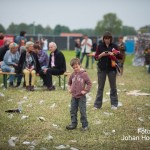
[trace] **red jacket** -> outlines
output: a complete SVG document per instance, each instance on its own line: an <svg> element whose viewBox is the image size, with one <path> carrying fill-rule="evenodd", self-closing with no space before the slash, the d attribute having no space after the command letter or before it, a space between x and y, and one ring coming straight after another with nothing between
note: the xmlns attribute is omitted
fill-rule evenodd
<svg viewBox="0 0 150 150"><path fill-rule="evenodd" d="M0 46L1 48L4 44L4 40L0 40Z"/></svg>

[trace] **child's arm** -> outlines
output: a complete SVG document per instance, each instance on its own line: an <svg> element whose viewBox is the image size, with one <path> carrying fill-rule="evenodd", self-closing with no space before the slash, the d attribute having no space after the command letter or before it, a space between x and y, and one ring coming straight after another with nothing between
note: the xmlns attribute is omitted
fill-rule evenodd
<svg viewBox="0 0 150 150"><path fill-rule="evenodd" d="M68 85L68 92L71 93L71 87L72 86Z"/></svg>
<svg viewBox="0 0 150 150"><path fill-rule="evenodd" d="M81 91L82 94L85 94L89 92L92 86L92 83L87 73L85 72L84 74L85 78L85 82L86 86L84 90Z"/></svg>
<svg viewBox="0 0 150 150"><path fill-rule="evenodd" d="M72 81L72 74L69 78L68 83L68 89L69 93L71 93L71 89Z"/></svg>

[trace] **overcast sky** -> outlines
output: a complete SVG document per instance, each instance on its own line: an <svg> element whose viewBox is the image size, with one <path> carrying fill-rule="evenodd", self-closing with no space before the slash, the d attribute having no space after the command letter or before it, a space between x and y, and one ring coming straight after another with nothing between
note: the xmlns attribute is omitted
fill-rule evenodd
<svg viewBox="0 0 150 150"><path fill-rule="evenodd" d="M44 28L48 25L53 29L56 25L60 24L61 25L68 26L71 30L75 29L84 28L92 28L94 29L98 21L102 20L104 15L111 12L116 14L118 18L122 20L123 25L131 26L138 30L141 26L150 25L150 0L23 0L25 1L19 0L0 0L0 22L6 29L13 21L15 24L19 24L23 22L27 24L33 23L34 21L36 25L41 24Z"/></svg>

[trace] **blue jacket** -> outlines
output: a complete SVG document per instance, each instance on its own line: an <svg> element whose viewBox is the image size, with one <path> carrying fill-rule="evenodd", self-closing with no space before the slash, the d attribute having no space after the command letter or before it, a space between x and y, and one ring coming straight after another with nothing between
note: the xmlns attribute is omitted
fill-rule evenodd
<svg viewBox="0 0 150 150"><path fill-rule="evenodd" d="M12 54L14 53L10 53L12 52L9 50L5 53L3 61L1 66L2 70L7 67L10 67L14 65L14 64L18 64L20 56L19 52L17 50L16 53Z"/></svg>
<svg viewBox="0 0 150 150"><path fill-rule="evenodd" d="M46 66L48 66L48 60L49 62L48 54L42 50L41 49L38 55L37 54L39 62L41 66L41 67Z"/></svg>

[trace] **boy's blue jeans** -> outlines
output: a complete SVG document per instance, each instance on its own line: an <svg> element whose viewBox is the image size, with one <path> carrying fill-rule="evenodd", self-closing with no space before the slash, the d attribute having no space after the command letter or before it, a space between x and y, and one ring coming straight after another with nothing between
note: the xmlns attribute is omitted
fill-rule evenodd
<svg viewBox="0 0 150 150"><path fill-rule="evenodd" d="M80 98L76 98L72 97L71 102L71 107L70 111L71 119L71 123L73 126L77 126L78 122L77 117L78 108L80 111L80 120L82 124L82 127L87 127L88 125L87 117L86 112L86 97L85 95Z"/></svg>

